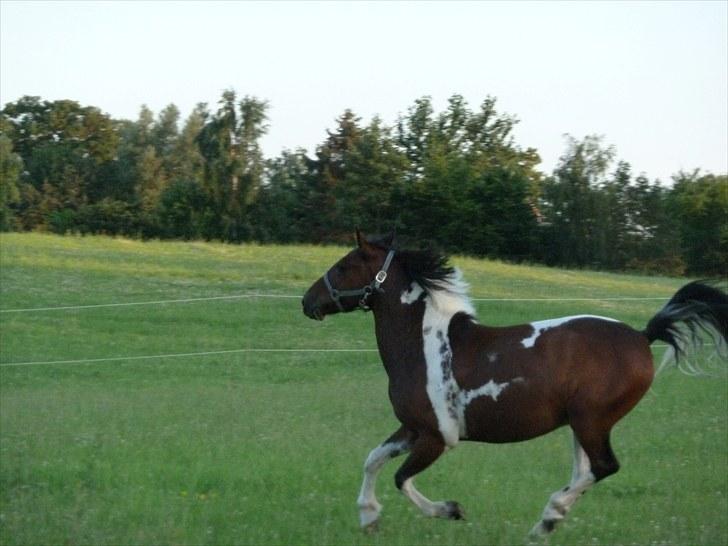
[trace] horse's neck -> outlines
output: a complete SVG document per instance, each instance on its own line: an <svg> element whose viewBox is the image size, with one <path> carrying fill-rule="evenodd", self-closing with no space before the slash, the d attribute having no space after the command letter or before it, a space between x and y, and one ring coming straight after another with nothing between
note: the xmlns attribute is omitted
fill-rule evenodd
<svg viewBox="0 0 728 546"><path fill-rule="evenodd" d="M379 302L373 309L375 316L377 341L381 358L391 379L400 374L411 378L413 371L425 365L425 337L440 348L444 343L451 347L451 341L447 340L449 325L452 318L459 313L464 313L468 316L475 315L472 306L467 298L457 294L445 292L432 293L423 298L421 289L415 290L411 289L401 294L387 294L387 298Z"/></svg>
<svg viewBox="0 0 728 546"><path fill-rule="evenodd" d="M400 302L400 293L389 295L387 300L373 307L373 311L375 319L375 329L380 356L390 379L394 379L397 375L410 373L412 369L423 364L423 336L422 331L425 306L424 301L409 305Z"/></svg>

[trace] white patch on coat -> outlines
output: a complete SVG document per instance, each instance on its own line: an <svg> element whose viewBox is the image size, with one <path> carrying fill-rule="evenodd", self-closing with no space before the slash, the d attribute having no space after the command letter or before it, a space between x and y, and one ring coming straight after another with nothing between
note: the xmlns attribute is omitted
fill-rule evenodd
<svg viewBox="0 0 728 546"><path fill-rule="evenodd" d="M487 396L491 397L493 401L497 401L502 391L511 384L520 383L525 383L524 378L519 376L513 379L509 382L497 383L491 379L484 385L476 389L461 391L458 396L458 415L460 438L467 438L467 429L465 416L465 412L469 404L475 399L482 396Z"/></svg>
<svg viewBox="0 0 728 546"><path fill-rule="evenodd" d="M467 295L468 285L463 281L461 272L456 269L453 274L441 281L437 282L438 288L425 291L419 284L414 283L401 294L400 301L404 304L411 304L419 300L424 292L425 309L422 322L423 350L426 362L427 383L426 390L437 420L439 430L447 449L455 446L461 438L466 437L464 412L467 406L473 399L483 396L490 396L495 402L509 383L497 383L491 380L477 389L462 391L456 381L452 367L452 350L448 336L448 331L451 319L456 313L464 313L474 317L475 310ZM490 353L486 356L490 362L495 362L499 355L495 353ZM516 378L514 382L523 382L523 378Z"/></svg>
<svg viewBox="0 0 728 546"><path fill-rule="evenodd" d="M438 283L439 289L426 291L425 308L422 325L423 341L423 350L426 362L427 380L426 390L438 422L438 428L447 447L454 447L460 439L460 420L459 397L460 389L455 379L452 367L452 351L448 336L448 329L452 317L458 313L474 314L474 309L467 295L468 286L463 280L459 270L455 270L454 274ZM409 292L414 293L412 287ZM404 303L404 293L402 299Z"/></svg>
<svg viewBox="0 0 728 546"><path fill-rule="evenodd" d="M459 312L467 313L473 317L475 316L475 310L467 294L470 286L465 282L459 269L455 268L452 274L440 281L435 281L436 289L428 290L426 293L427 298L438 310L441 314L450 317ZM410 286L401 293L400 300L402 304L411 304L417 301L425 291L421 285L416 282L412 282Z"/></svg>
<svg viewBox="0 0 728 546"><path fill-rule="evenodd" d="M433 304L441 314L452 317L456 313L463 312L475 317L475 310L467 294L469 289L468 283L464 281L461 271L456 267L452 274L441 281L435 282L439 289L429 291L428 295Z"/></svg>
<svg viewBox="0 0 728 546"><path fill-rule="evenodd" d="M433 304L428 295L423 320L423 349L426 363L427 379L426 390L438 422L438 427L446 445L452 447L458 443L459 435L457 400L459 389L454 377L452 367L452 352L447 334L449 324L451 316L441 314Z"/></svg>
<svg viewBox="0 0 728 546"><path fill-rule="evenodd" d="M509 382L497 383L491 379L484 385L476 389L460 392L459 397L462 406L466 407L474 399L481 396L489 396L496 402L500 394L509 384Z"/></svg>
<svg viewBox="0 0 728 546"><path fill-rule="evenodd" d="M409 305L413 303L418 300L421 295L424 291L422 287L417 283L413 282L410 287L406 290L402 292L400 299L401 303Z"/></svg>
<svg viewBox="0 0 728 546"><path fill-rule="evenodd" d="M530 323L530 326L534 329L531 335L520 341L524 348L530 348L534 347L537 340L544 332L550 329L558 327L566 323L579 319L594 319L603 320L611 322L620 322L616 320L606 317L591 315L576 315L534 322Z"/></svg>

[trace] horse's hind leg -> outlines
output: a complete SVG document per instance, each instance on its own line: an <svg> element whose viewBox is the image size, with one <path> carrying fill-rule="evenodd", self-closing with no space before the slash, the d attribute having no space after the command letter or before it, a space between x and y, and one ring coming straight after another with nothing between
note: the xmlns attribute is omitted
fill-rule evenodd
<svg viewBox="0 0 728 546"><path fill-rule="evenodd" d="M384 464L396 456L409 451L412 441L412 434L404 428L400 428L384 442L370 452L364 464L364 477L357 503L359 508L360 526L367 531L375 529L382 507L376 499L375 490L377 476Z"/></svg>
<svg viewBox="0 0 728 546"><path fill-rule="evenodd" d="M574 458L571 482L564 488L552 494L544 510L541 519L532 530L530 534L539 535L550 533L566 515L579 496L586 492L594 483L617 471L619 466L609 443L609 433L596 433L592 430L583 434L579 433L575 430L573 439L574 447Z"/></svg>
<svg viewBox="0 0 728 546"><path fill-rule="evenodd" d="M445 445L441 438L421 433L417 438L412 446L411 453L395 474L395 481L397 488L415 504L426 516L453 519L464 519L463 510L458 503L453 501L446 501L434 502L429 500L416 489L413 482L413 477L431 465L445 450Z"/></svg>

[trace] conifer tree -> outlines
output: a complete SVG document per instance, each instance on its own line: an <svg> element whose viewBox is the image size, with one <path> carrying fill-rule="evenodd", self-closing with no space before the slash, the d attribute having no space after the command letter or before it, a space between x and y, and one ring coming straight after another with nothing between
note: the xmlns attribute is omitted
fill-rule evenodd
<svg viewBox="0 0 728 546"><path fill-rule="evenodd" d="M12 151L12 141L5 135L0 133L0 231L12 230L15 227L13 207L20 202L20 192L19 188L20 178L23 166L21 157Z"/></svg>
<svg viewBox="0 0 728 546"><path fill-rule="evenodd" d="M267 129L265 124L267 103L251 97L246 97L237 105L235 91L228 90L223 93L217 113L208 119L199 134L197 140L204 161L203 188L208 197L209 209L205 217L205 232L207 237L239 242L250 238L251 228L247 214L247 209L261 182L263 167L258 141Z"/></svg>

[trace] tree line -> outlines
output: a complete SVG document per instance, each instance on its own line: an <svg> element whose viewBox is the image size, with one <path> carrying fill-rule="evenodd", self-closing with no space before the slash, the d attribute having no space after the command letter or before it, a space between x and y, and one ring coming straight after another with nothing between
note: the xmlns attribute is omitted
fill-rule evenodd
<svg viewBox="0 0 728 546"><path fill-rule="evenodd" d="M498 111L493 96L472 109L460 94L451 96L444 112L435 112L430 97L419 98L390 127L376 117L366 124L350 110L344 111L311 155L302 149L284 151L276 158L264 158L259 142L268 129L267 102L226 90L215 109L201 102L183 122L173 103L156 115L144 105L135 121L112 118L98 109L69 100L49 101L27 96L6 105L0 113L0 229L5 230L39 230L57 233L103 234L147 238L296 243L349 243L355 225L372 232L396 231L410 240L425 240L455 253L561 266L683 274L726 274L728 270L728 175L676 172L669 187L638 174L598 137L567 138L565 150L552 174L541 173L538 151L519 146L512 135L518 119Z"/></svg>

